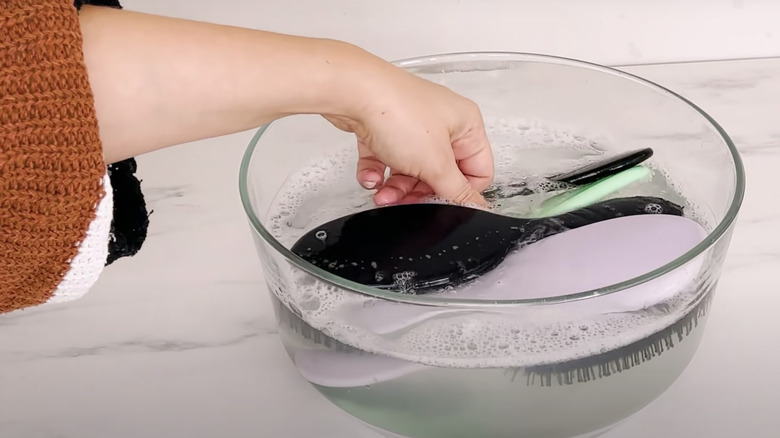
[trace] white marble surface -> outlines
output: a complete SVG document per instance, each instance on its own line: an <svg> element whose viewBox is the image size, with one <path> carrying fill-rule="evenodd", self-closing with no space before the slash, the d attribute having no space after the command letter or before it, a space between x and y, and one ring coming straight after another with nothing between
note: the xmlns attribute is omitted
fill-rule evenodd
<svg viewBox="0 0 780 438"><path fill-rule="evenodd" d="M296 34L344 39L360 45L387 59L392 59L453 51L524 51L571 57L615 65L774 56L780 55L780 33L777 29L777 18L780 14L780 2L771 0L424 0L121 0L127 9Z"/></svg>
<svg viewBox="0 0 780 438"><path fill-rule="evenodd" d="M366 438L375 436L321 398L294 371L275 334L275 326L258 263L237 194L237 172L240 156L253 133L247 132L163 151L140 158L141 174L153 214L149 240L141 254L110 266L91 295L71 304L43 307L0 317L0 436L13 438L266 437ZM743 154L748 176L747 195L702 345L686 373L665 395L607 436L648 438L660 436L726 438L745 436L757 438L777 436L780 425L780 382L774 372L780 356L774 345L780 326L775 311L780 302L776 270L780 265L780 209L775 188L780 161L780 59L676 64L625 68L680 92L714 116L733 137Z"/></svg>

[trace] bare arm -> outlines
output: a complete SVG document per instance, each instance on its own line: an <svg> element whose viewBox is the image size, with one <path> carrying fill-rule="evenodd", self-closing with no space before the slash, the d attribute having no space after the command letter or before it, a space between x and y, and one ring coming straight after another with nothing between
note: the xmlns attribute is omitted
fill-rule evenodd
<svg viewBox="0 0 780 438"><path fill-rule="evenodd" d="M379 204L393 203L413 195L434 193L457 202L485 203L479 193L487 187L493 177L493 160L478 107L472 102L443 87L410 74L350 44L331 40L306 38L111 9L85 6L80 15L87 69L94 94L105 159L112 162L176 144L243 131L291 114L321 114L340 129L356 134L360 158L357 171L357 181L367 189L378 189L374 199ZM395 175L385 180L384 171L389 167Z"/></svg>
<svg viewBox="0 0 780 438"><path fill-rule="evenodd" d="M329 40L319 40L84 5L80 18L84 40L84 53L94 94L106 160L112 162L175 144L247 130L288 114L303 113L334 114L350 110L348 97L355 94L360 70L372 65L367 53L347 44ZM354 63L357 69L345 68ZM357 77L348 77L350 70Z"/></svg>

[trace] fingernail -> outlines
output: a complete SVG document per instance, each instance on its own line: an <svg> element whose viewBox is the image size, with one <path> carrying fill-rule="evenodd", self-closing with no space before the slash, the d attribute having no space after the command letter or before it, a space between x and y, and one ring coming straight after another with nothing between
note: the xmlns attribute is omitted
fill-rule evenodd
<svg viewBox="0 0 780 438"><path fill-rule="evenodd" d="M377 186L377 182L373 181L363 181L363 187L367 189L373 189Z"/></svg>

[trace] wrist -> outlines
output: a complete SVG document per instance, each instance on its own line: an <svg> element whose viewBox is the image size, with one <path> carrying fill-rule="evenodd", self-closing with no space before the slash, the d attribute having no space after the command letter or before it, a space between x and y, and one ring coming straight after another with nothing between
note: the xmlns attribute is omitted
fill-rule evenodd
<svg viewBox="0 0 780 438"><path fill-rule="evenodd" d="M303 43L308 47L303 53L305 60L301 62L299 71L301 75L297 92L299 100L290 102L289 107L284 111L285 115L305 113L354 118L365 113L370 105L373 94L372 85L392 66L383 60L356 46L345 42L327 39L307 39Z"/></svg>

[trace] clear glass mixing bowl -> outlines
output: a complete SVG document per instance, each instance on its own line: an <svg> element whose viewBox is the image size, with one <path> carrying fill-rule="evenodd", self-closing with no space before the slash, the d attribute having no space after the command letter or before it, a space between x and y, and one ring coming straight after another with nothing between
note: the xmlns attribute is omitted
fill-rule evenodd
<svg viewBox="0 0 780 438"><path fill-rule="evenodd" d="M498 155L519 155L523 172L552 172L571 167L572 141L611 153L653 147L653 165L668 183L660 192L688 201L707 234L699 244L664 265L616 283L554 297L481 300L452 294L416 295L377 290L342 280L300 259L288 250L301 234L337 216L374 207L368 193L353 180L357 157L352 136L335 129L319 116L294 116L260 128L247 150L240 170L240 191L278 319L280 336L299 373L330 401L386 435L416 438L568 438L600 435L661 395L682 373L696 351L744 192L744 172L738 153L725 131L700 108L669 90L627 73L584 62L541 55L512 53L467 53L438 55L396 62L400 67L444 85L477 102L489 124ZM499 156L496 181L513 172ZM639 305L635 298L659 293L665 298Z"/></svg>

